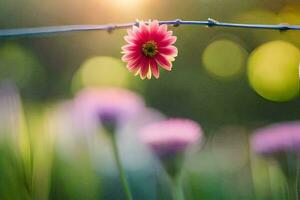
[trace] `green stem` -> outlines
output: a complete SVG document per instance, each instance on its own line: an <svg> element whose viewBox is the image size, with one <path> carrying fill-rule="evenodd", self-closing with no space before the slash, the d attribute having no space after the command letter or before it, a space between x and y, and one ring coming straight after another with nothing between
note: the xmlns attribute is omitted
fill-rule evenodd
<svg viewBox="0 0 300 200"><path fill-rule="evenodd" d="M298 196L297 185L295 182L290 182L292 183L288 183L288 200L298 200Z"/></svg>
<svg viewBox="0 0 300 200"><path fill-rule="evenodd" d="M184 200L184 196L183 189L181 184L181 180L180 177L175 177L177 178L172 179L173 189L173 199L176 200Z"/></svg>
<svg viewBox="0 0 300 200"><path fill-rule="evenodd" d="M299 200L299 185L298 187L299 179L299 166L297 166L297 173L296 177L295 190L296 194L295 192L296 196L296 200Z"/></svg>
<svg viewBox="0 0 300 200"><path fill-rule="evenodd" d="M299 170L297 167L297 170L296 177L291 180L288 180L288 200L299 200L299 191L298 182L299 174Z"/></svg>
<svg viewBox="0 0 300 200"><path fill-rule="evenodd" d="M117 143L116 136L115 134L112 134L112 138L111 136L113 149L114 156L118 170L121 181L125 195L127 200L131 200L133 199L130 190L128 182L126 178L125 172L121 162L120 155L118 149Z"/></svg>

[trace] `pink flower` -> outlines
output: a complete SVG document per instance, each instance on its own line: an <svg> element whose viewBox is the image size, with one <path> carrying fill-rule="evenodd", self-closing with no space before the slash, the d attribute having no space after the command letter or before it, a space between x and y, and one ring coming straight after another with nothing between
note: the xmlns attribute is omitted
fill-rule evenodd
<svg viewBox="0 0 300 200"><path fill-rule="evenodd" d="M123 38L129 43L122 47L123 53L124 54L122 58L123 61L128 63L127 67L129 71L135 73L135 76L139 74L142 79L146 78L151 79L151 75L153 74L155 78L159 78L159 70L158 66L160 66L168 71L171 71L172 67L171 61L174 61L177 54L177 48L173 45L176 41L177 37L172 35L172 31L167 31L167 25L159 25L158 20L146 22L139 22L139 27L135 26L134 25L132 29L128 30L128 35Z"/></svg>
<svg viewBox="0 0 300 200"><path fill-rule="evenodd" d="M128 90L117 88L105 88L101 89L93 88L87 88L82 91L78 93L74 101L75 103L75 107L78 111L82 117L92 121L98 121L102 123L108 123L119 124L130 119L139 113L144 107L144 102L142 98L138 95Z"/></svg>
<svg viewBox="0 0 300 200"><path fill-rule="evenodd" d="M183 119L171 119L167 120L148 125L141 130L140 135L141 139L143 143L150 147L153 152L160 157L176 155L176 154L184 152L187 148L193 144L197 143L201 140L202 136L202 131L200 126L195 122L191 120Z"/></svg>
<svg viewBox="0 0 300 200"><path fill-rule="evenodd" d="M283 152L300 152L300 122L288 122L284 123L274 124L264 128L257 130L251 138L251 142L253 150L257 153L265 155L269 155L278 153Z"/></svg>

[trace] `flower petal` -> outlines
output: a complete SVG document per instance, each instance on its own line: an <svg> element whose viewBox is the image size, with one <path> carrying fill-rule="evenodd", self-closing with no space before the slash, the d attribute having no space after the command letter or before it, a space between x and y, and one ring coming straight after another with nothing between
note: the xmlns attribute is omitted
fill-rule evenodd
<svg viewBox="0 0 300 200"><path fill-rule="evenodd" d="M132 29L127 29L128 36L132 37L136 37L136 32L134 28Z"/></svg>
<svg viewBox="0 0 300 200"><path fill-rule="evenodd" d="M127 67L129 70L130 71L134 68L140 68L140 65L144 60L142 56L139 57L134 60L130 60L127 65Z"/></svg>
<svg viewBox="0 0 300 200"><path fill-rule="evenodd" d="M138 34L139 38L144 41L147 41L149 38L149 28L144 22L140 22L140 28Z"/></svg>
<svg viewBox="0 0 300 200"><path fill-rule="evenodd" d="M174 44L176 42L177 38L176 36L169 36L171 37L167 37L167 38L163 40L158 42L158 44L160 47L164 47Z"/></svg>
<svg viewBox="0 0 300 200"><path fill-rule="evenodd" d="M161 67L169 71L171 71L172 67L172 63L166 58L167 57L160 54L157 54L155 58L155 59Z"/></svg>
<svg viewBox="0 0 300 200"><path fill-rule="evenodd" d="M165 40L166 38L165 34L164 34L160 32L152 32L150 36L150 39L155 41L159 43L161 41Z"/></svg>
<svg viewBox="0 0 300 200"><path fill-rule="evenodd" d="M124 46L121 48L124 52L132 51L136 51L135 52L139 50L140 47L138 45L134 44L128 44Z"/></svg>
<svg viewBox="0 0 300 200"><path fill-rule="evenodd" d="M167 32L167 25L165 24L161 25L160 24L159 31L160 32Z"/></svg>
<svg viewBox="0 0 300 200"><path fill-rule="evenodd" d="M128 43L132 44L136 44L138 41L138 39L131 36L124 36L124 40Z"/></svg>
<svg viewBox="0 0 300 200"><path fill-rule="evenodd" d="M159 77L159 71L158 66L155 60L153 59L151 59L150 62L150 67L153 74L156 79L160 78Z"/></svg>
<svg viewBox="0 0 300 200"><path fill-rule="evenodd" d="M174 46L169 46L167 47L163 47L159 48L159 52L162 54L170 56L175 57L177 56L178 52L177 48Z"/></svg>
<svg viewBox="0 0 300 200"><path fill-rule="evenodd" d="M134 59L134 60L138 58L140 55L136 52L129 52L131 53L127 53L122 56L122 61L128 62L129 61Z"/></svg>
<svg viewBox="0 0 300 200"><path fill-rule="evenodd" d="M149 70L149 61L147 58L145 62L144 60L141 64L141 67L140 76L142 79L146 79L145 78Z"/></svg>
<svg viewBox="0 0 300 200"><path fill-rule="evenodd" d="M153 20L155 21L149 22L150 26L150 34L153 33L157 33L159 29L159 22L157 20Z"/></svg>
<svg viewBox="0 0 300 200"><path fill-rule="evenodd" d="M134 75L135 73L135 77L138 73L139 74L140 67L138 66L135 67L128 70L133 73Z"/></svg>
<svg viewBox="0 0 300 200"><path fill-rule="evenodd" d="M149 69L147 75L146 74L147 79L151 79L152 75L151 68L149 65Z"/></svg>

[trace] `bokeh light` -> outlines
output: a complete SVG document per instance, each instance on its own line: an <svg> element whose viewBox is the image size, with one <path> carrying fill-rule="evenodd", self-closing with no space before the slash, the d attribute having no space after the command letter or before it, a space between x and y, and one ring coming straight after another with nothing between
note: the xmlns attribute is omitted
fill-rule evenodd
<svg viewBox="0 0 300 200"><path fill-rule="evenodd" d="M250 83L255 91L260 95L265 98L274 101L287 101L296 97L299 93L299 71L300 53L299 49L290 43L278 40L264 44L257 48L253 52L250 56L248 64L248 76Z"/></svg>
<svg viewBox="0 0 300 200"><path fill-rule="evenodd" d="M238 75L242 70L245 65L246 61L247 52L242 46L237 43L230 40L224 39L214 41L214 42L208 45L203 54L203 63L206 70L213 75L225 78L229 78Z"/></svg>
<svg viewBox="0 0 300 200"><path fill-rule="evenodd" d="M30 51L17 44L8 43L0 48L0 80L6 80L11 81L17 84L17 85L22 91L24 88L27 93L29 89L38 88L44 83L41 81L45 81L45 73L44 69L39 62L33 53Z"/></svg>
<svg viewBox="0 0 300 200"><path fill-rule="evenodd" d="M130 79L133 79L128 75L130 75L126 69L125 65L119 59L111 57L105 56L99 56L90 58L83 63L75 74L73 78L72 85L72 91L75 92L85 87L90 86L96 87L107 86L128 87L130 84Z"/></svg>

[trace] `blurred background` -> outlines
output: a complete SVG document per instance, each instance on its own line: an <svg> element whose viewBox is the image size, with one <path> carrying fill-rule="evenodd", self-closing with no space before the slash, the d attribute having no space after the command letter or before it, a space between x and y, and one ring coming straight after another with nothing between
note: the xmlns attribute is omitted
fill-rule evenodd
<svg viewBox="0 0 300 200"><path fill-rule="evenodd" d="M125 44L124 37L126 30L116 30L111 33L98 31L61 34L59 35L0 40L0 71L1 91L0 105L1 129L4 135L12 135L17 138L18 154L13 153L15 147L7 147L7 143L11 144L15 139L3 139L1 149L2 159L0 163L0 199L22 199L31 198L29 194L34 194L34 199L123 199L122 190L119 184L113 161L109 159L109 148L105 137L99 139L99 154L100 160L91 158L80 147L71 145L77 141L69 139L56 146L53 137L61 132L72 132L69 113L63 111L67 100L73 98L77 92L87 87L120 87L134 91L145 99L146 105L160 112L165 117L180 117L193 119L201 124L207 138L201 150L188 157L184 172L184 183L186 199L274 199L283 200L285 194L283 177L278 167L253 154L249 148L249 136L254 129L270 123L300 120L299 81L300 45L300 31L278 31L215 27L211 28L196 26L170 27L178 38L176 43L179 53L171 72L163 72L158 80L141 80L129 73L121 59L121 46ZM0 5L0 29L13 28L81 24L105 24L129 22L151 19L170 20L179 18L183 20L206 20L210 18L221 21L234 23L291 24L300 24L300 3L296 0L189 0L185 1L177 0L53 0L49 1L29 0L1 0ZM169 199L167 180L159 175L161 169L150 160L142 161L139 154L128 158L128 176L136 199ZM135 151L126 139L119 138L125 157ZM96 160L97 170L89 170L93 166L86 160ZM11 165L7 164L12 157L16 157ZM20 179L28 187L20 187Z"/></svg>

